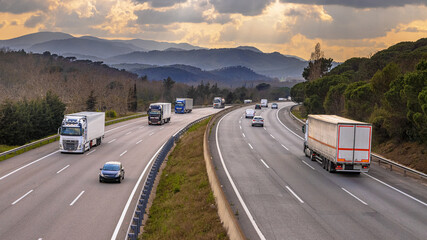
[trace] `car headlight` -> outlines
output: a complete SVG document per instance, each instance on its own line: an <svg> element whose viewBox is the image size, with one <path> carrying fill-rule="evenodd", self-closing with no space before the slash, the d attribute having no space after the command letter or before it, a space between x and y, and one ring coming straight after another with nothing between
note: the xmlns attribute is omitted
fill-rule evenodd
<svg viewBox="0 0 427 240"><path fill-rule="evenodd" d="M115 176L115 177L119 177L120 176L120 172L118 172Z"/></svg>
<svg viewBox="0 0 427 240"><path fill-rule="evenodd" d="M101 172L100 171L100 176L104 177L104 174Z"/></svg>

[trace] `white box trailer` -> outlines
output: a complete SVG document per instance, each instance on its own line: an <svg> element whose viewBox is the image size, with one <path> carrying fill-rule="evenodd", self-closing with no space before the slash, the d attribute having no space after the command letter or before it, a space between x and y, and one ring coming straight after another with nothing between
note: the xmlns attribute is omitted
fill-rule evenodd
<svg viewBox="0 0 427 240"><path fill-rule="evenodd" d="M260 104L261 102L261 107L268 107L268 100L266 99L261 99Z"/></svg>
<svg viewBox="0 0 427 240"><path fill-rule="evenodd" d="M371 156L372 132L372 125L369 123L360 122L334 115L308 115L306 125L302 127L305 134L304 150L305 155L311 158L312 161L316 160L320 162L323 168L329 171L358 172L368 172L370 166Z"/></svg>
<svg viewBox="0 0 427 240"><path fill-rule="evenodd" d="M148 116L148 121L149 125L156 124L162 125L164 123L170 122L171 118L171 103L153 103L149 105Z"/></svg>
<svg viewBox="0 0 427 240"><path fill-rule="evenodd" d="M105 112L81 112L65 115L59 130L60 138L59 144L60 152L76 152L83 153L87 150L94 146L100 145L104 137L105 127Z"/></svg>

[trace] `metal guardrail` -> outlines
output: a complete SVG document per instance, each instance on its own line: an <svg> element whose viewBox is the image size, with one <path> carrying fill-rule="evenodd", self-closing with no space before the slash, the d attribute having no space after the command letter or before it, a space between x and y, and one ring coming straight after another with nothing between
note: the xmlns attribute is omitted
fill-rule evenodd
<svg viewBox="0 0 427 240"><path fill-rule="evenodd" d="M136 240L140 232L144 215L147 209L147 205L150 197L151 192L153 188L155 180L159 172L160 168L164 161L167 155L173 147L175 142L178 141L182 134L186 132L189 128L211 116L207 116L194 121L189 124L174 135L169 138L169 139L162 148L156 158L146 179L143 187L140 194L140 198L138 199L136 209L133 215L130 227L129 227L126 238L132 240Z"/></svg>
<svg viewBox="0 0 427 240"><path fill-rule="evenodd" d="M403 171L403 175L406 176L407 174L407 172L409 172L416 175L421 178L426 179L427 179L427 174L421 172L408 167L385 158L375 153L371 153L371 159L375 158L380 166L382 162L383 163L388 164L390 167L390 171L393 171L393 166L399 168ZM301 120L297 118L297 117L292 114L292 111L293 107L298 106L298 103L297 105L293 105L290 110L290 116L301 123L302 124L306 124Z"/></svg>
<svg viewBox="0 0 427 240"><path fill-rule="evenodd" d="M58 134L52 136L35 141L18 147L4 152L0 153L0 159L3 158L3 160L7 158L8 155L13 154L11 155L16 155L19 151L23 150L32 149L38 146L41 146L47 143L48 143L56 141L59 136ZM137 114L125 117L115 119L104 122L107 124L112 124L116 122L118 122L131 118L136 118L144 115L146 113L141 113Z"/></svg>

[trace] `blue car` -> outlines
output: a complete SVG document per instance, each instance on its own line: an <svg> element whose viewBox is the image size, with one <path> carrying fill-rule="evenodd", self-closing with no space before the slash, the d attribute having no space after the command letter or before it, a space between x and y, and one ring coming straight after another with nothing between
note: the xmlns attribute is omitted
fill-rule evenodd
<svg viewBox="0 0 427 240"><path fill-rule="evenodd" d="M116 162L110 161L112 162L106 162L102 168L100 168L101 172L99 174L99 182L106 182L108 181L121 183L121 182L124 178L125 172L123 167L121 163L120 162Z"/></svg>

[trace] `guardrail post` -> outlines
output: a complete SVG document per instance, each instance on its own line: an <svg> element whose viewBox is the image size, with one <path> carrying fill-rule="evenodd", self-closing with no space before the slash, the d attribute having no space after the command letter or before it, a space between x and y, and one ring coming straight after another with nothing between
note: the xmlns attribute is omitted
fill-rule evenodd
<svg viewBox="0 0 427 240"><path fill-rule="evenodd" d="M392 171L392 166L394 165L390 164L390 171Z"/></svg>

